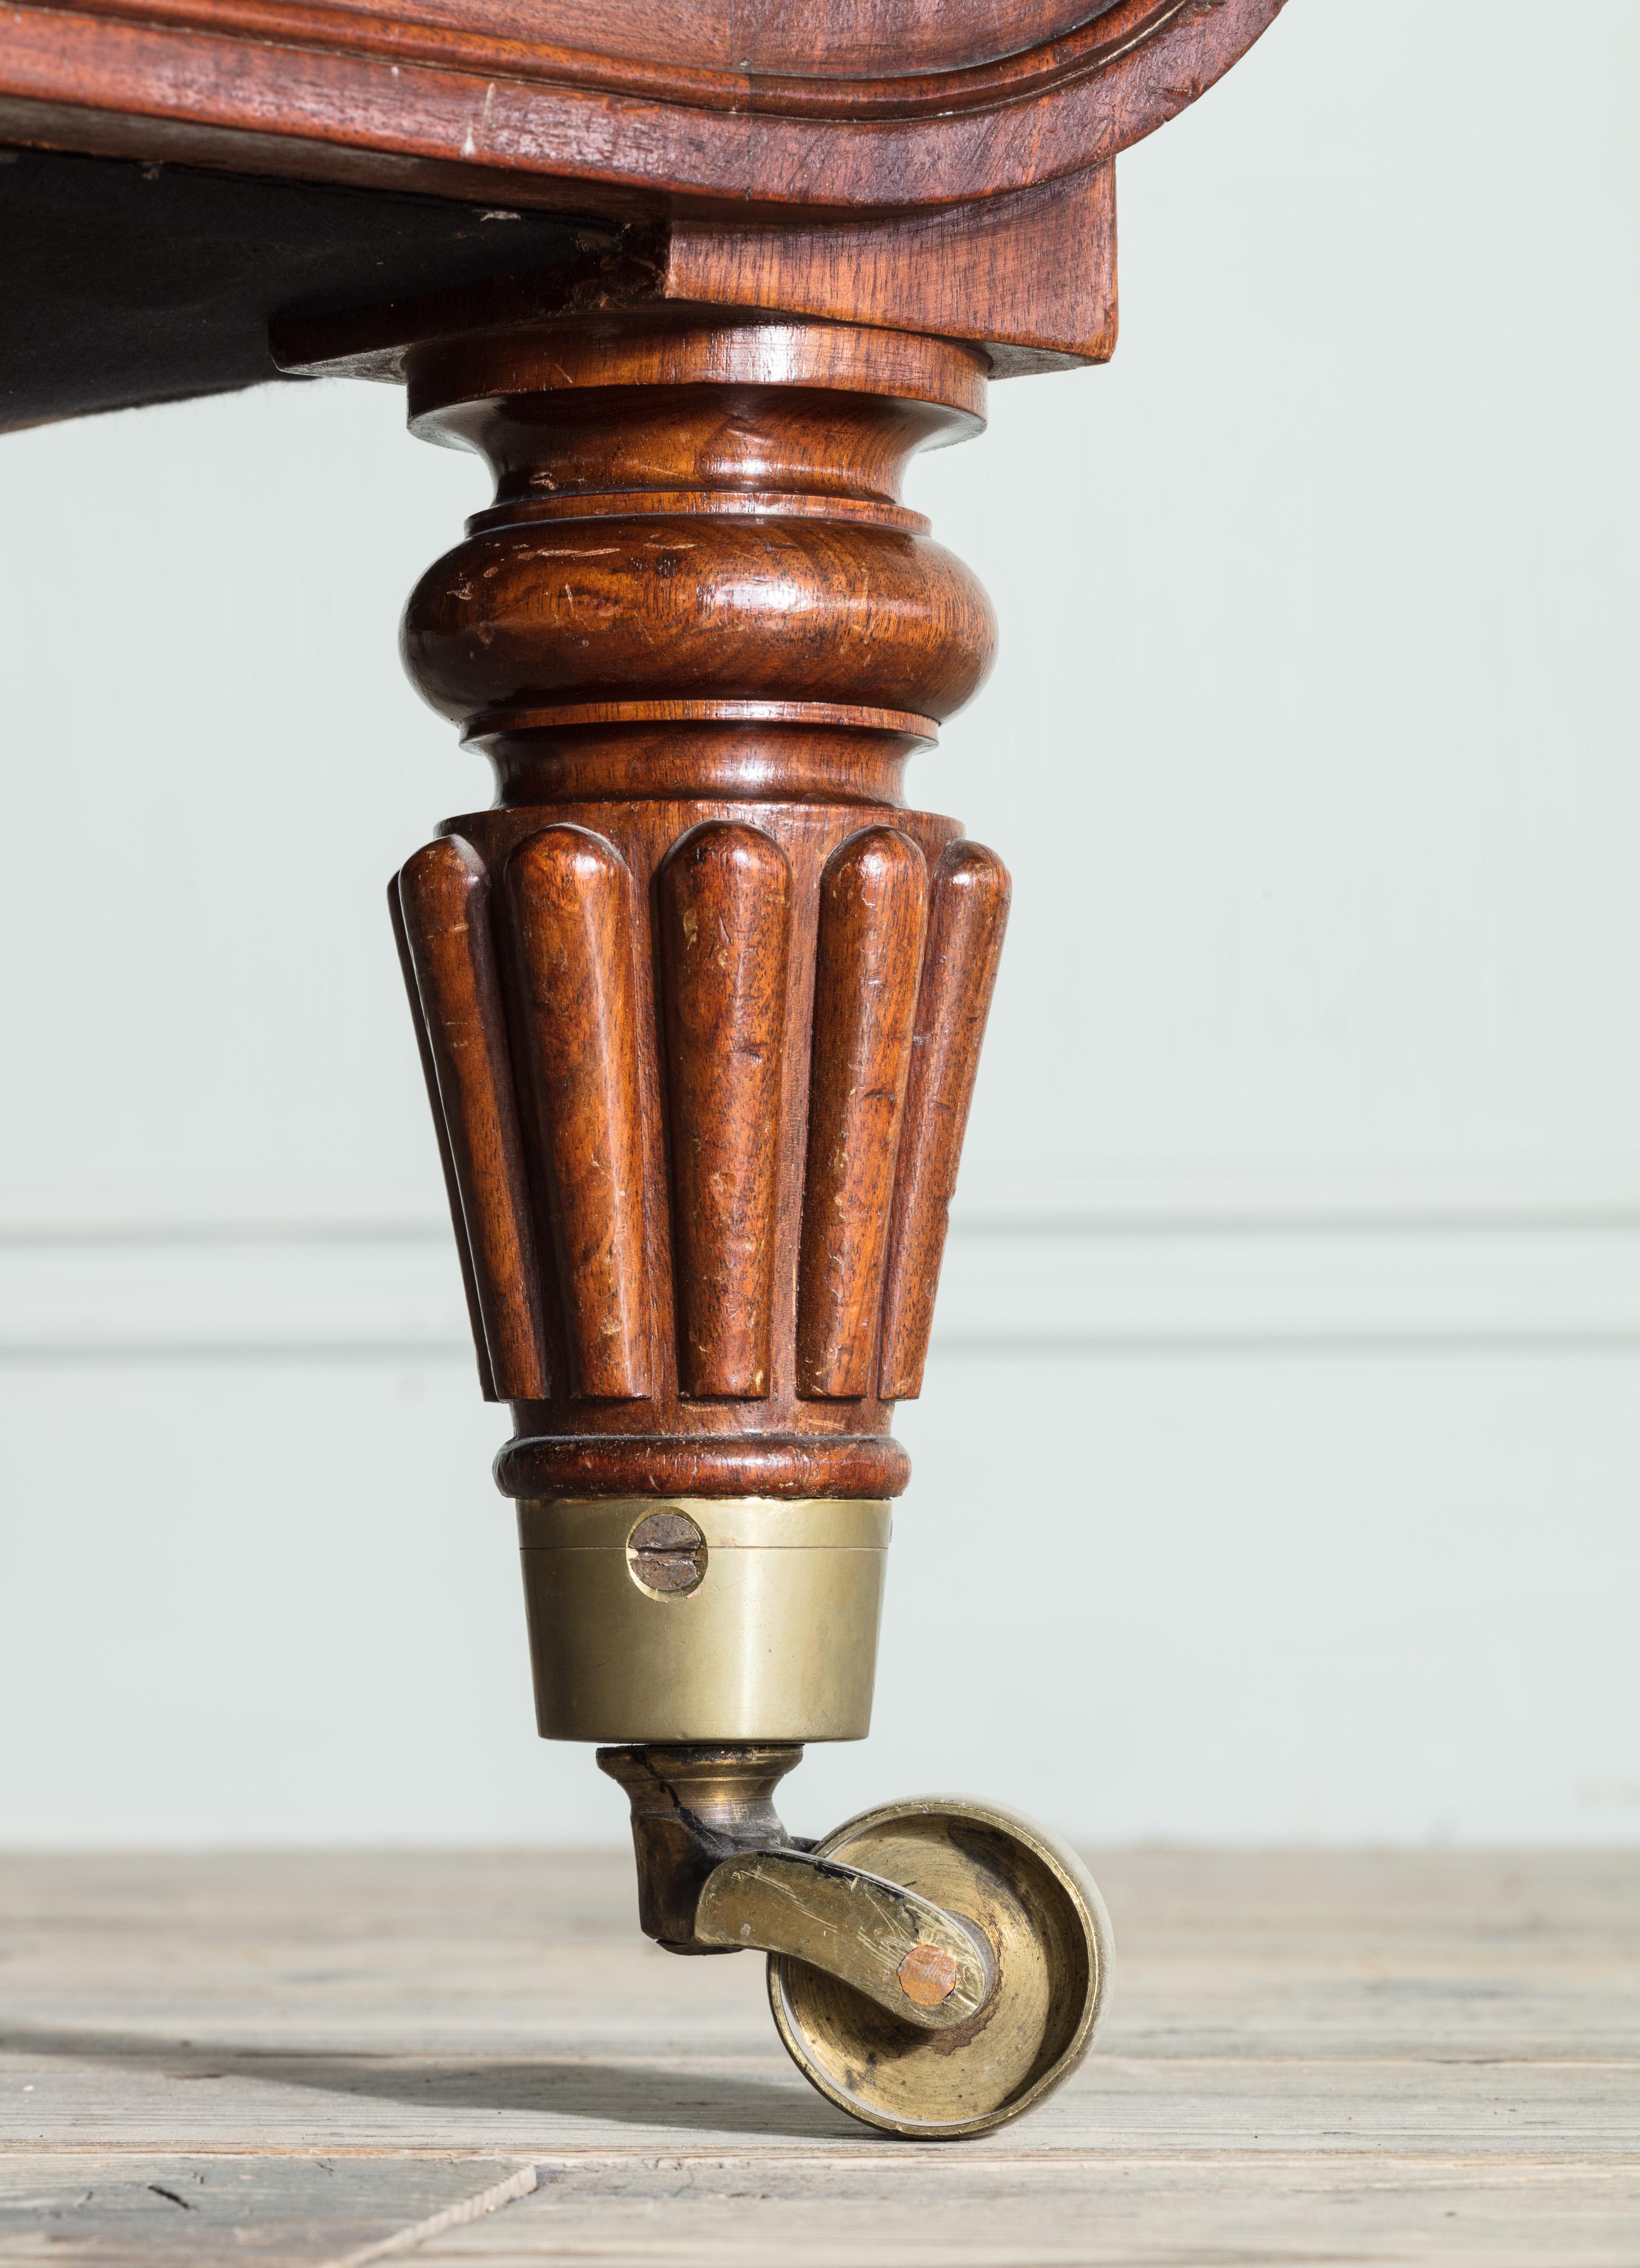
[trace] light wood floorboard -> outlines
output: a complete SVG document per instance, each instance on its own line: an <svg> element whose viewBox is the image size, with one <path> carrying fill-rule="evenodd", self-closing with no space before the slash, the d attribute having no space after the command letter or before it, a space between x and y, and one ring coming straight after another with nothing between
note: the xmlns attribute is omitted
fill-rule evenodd
<svg viewBox="0 0 1640 2268"><path fill-rule="evenodd" d="M63 2260L119 2268L246 2259L279 2268L405 2257L430 2263L790 2264L790 2268L951 2263L953 2268L1219 2268L1250 2263L1490 2263L1507 2268L1640 2268L1640 1854L1096 1853L1117 1933L1118 1982L1101 2043L1080 2076L1034 2116L981 2142L913 2147L871 2136L813 2096L777 2047L754 1959L680 1962L637 1938L626 1853L428 1853L8 1856L0 1859L0 2262Z"/></svg>

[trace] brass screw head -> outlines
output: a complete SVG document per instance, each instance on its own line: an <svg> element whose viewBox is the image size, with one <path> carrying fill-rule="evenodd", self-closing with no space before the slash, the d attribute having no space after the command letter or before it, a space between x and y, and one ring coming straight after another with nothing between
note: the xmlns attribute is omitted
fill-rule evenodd
<svg viewBox="0 0 1640 2268"><path fill-rule="evenodd" d="M707 1573L708 1551L704 1535L695 1521L680 1511L673 1509L649 1513L636 1523L627 1538L628 1568L638 1587L658 1596L680 1596L697 1589Z"/></svg>
<svg viewBox="0 0 1640 2268"><path fill-rule="evenodd" d="M952 1955L943 1948L921 1942L906 1953L897 1970L901 1990L908 1999L922 2007L938 2007L949 1998L957 1982L957 1963Z"/></svg>

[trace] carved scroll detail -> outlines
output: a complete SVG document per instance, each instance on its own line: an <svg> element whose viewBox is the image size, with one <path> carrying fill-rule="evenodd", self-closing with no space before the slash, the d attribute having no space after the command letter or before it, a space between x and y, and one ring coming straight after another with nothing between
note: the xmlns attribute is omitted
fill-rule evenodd
<svg viewBox="0 0 1640 2268"><path fill-rule="evenodd" d="M593 1398L643 1398L651 1390L651 1322L646 1275L641 1104L637 1058L633 879L620 852L604 837L576 825L549 826L517 845L504 868L520 977L523 1040L549 1184L548 1198L575 1392Z"/></svg>
<svg viewBox="0 0 1640 2268"><path fill-rule="evenodd" d="M498 1397L541 1398L548 1392L548 1368L535 1286L537 1280L525 1168L514 1102L501 998L487 921L488 880L482 865L465 843L447 836L425 846L406 864L397 884L405 948L432 1070L452 1178L460 1194L460 1233L470 1258L471 1280L487 1355L488 1386Z"/></svg>
<svg viewBox="0 0 1640 2268"><path fill-rule="evenodd" d="M911 840L889 827L874 826L852 836L832 855L821 876L806 1171L801 1235L797 1357L798 1392L807 1398L850 1398L869 1393L887 1239L888 1208L910 1057L926 916L926 873L922 853Z"/></svg>
<svg viewBox="0 0 1640 2268"><path fill-rule="evenodd" d="M698 1397L765 1398L769 1393L784 1028L790 954L791 873L785 853L766 833L745 824L709 821L674 843L657 875L658 946L664 987L671 1118L680 1380L684 1393Z"/></svg>
<svg viewBox="0 0 1640 2268"><path fill-rule="evenodd" d="M939 860L930 887L928 931L900 1148L883 1310L878 1394L885 1402L916 1397L921 1390L948 1218L1007 918L1011 881L1000 859L979 844L964 841L951 845Z"/></svg>

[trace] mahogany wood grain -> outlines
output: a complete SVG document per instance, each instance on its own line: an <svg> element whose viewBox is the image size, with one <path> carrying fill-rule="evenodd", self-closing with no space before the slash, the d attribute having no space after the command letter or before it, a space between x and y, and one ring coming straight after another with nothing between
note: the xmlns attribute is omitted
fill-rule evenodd
<svg viewBox="0 0 1640 2268"><path fill-rule="evenodd" d="M415 349L411 398L418 431L481 449L496 471L496 500L411 601L405 651L423 686L496 762L501 806L448 822L487 873L527 874L552 843L577 845L552 864L573 953L530 899L501 955L522 1089L515 1099L544 1223L577 1152L600 1170L611 1126L630 1130L621 1185L644 1192L625 1234L576 1245L570 1205L536 1249L557 1249L556 1284L533 1286L545 1313L563 1303L568 1350L548 1392L514 1398L517 1433L498 1469L521 1492L893 1493L906 1472L876 1385L876 1327L893 1194L896 1134L918 997L926 876L959 831L952 821L898 806L898 765L989 659L993 623L982 595L899 500L905 462L918 446L977 424L982 379L967 348L781 320L613 314ZM710 652L713 623L746 615L746 556L717 541L724 526L759 535L759 574L775 581L793 549L812 564L813 601L783 632L765 608L756 696ZM894 674L919 709L891 713L857 703L857 647L835 624L857 620L863 538L899 564L880 580L871 668ZM614 1012L585 972L609 966L587 902L620 866L632 939L630 1014ZM648 1373L599 1374L594 1355L633 1342L597 1270L620 1246L619 1282L647 1295ZM570 1057L595 1099L577 1116L552 1082ZM607 1180L575 1197L584 1219ZM579 699L551 697L577 671Z"/></svg>
<svg viewBox="0 0 1640 2268"><path fill-rule="evenodd" d="M508 801L677 792L895 801L904 757L982 682L994 654L995 616L979 583L900 501L905 467L918 448L977 429L985 386L980 360L968 347L844 326L647 311L416 344L409 352L411 423L422 436L482 451L496 473L497 502L419 583L404 619L405 662L423 695L492 758ZM313 325L299 366L325 371L350 350L349 326Z"/></svg>
<svg viewBox="0 0 1640 2268"><path fill-rule="evenodd" d="M1008 873L996 855L975 843L956 842L943 854L930 883L929 920L903 1123L899 1146L889 1254L885 1279L879 1391L885 1402L917 1396L921 1389L952 1198L1005 931L1010 894Z"/></svg>
<svg viewBox="0 0 1640 2268"><path fill-rule="evenodd" d="M405 622L405 646L419 683L436 705L484 735L524 723L533 732L582 722L587 703L822 702L851 711L889 711L902 730L925 731L969 697L977 679L975 629L988 619L967 572L941 549L895 528L795 512L699 516L690 526L641 507L569 519L526 519L475 534L418 585ZM898 624L916 619L923 637L894 636Z"/></svg>
<svg viewBox="0 0 1640 2268"><path fill-rule="evenodd" d="M812 0L413 0L398 11L406 22L528 46L548 35L557 48L615 59L626 56L712 72L858 77L876 71L924 72L965 67L979 56L1007 57L1071 32L1091 18L1116 34L1122 23L1155 15L1154 0L968 0L938 10L906 4L906 0L832 0L817 8ZM376 12L370 0L333 0L336 8L368 17ZM198 20L202 8L195 0L187 12Z"/></svg>
<svg viewBox="0 0 1640 2268"><path fill-rule="evenodd" d="M483 1398L487 1401L500 1400L489 1359L482 1308L464 1214L460 1184L440 1095L438 1073L405 923L398 875L393 877L387 888L388 909L410 1009L423 1078L433 1122Z"/></svg>
<svg viewBox="0 0 1640 2268"><path fill-rule="evenodd" d="M916 449L981 430L990 358L976 347L897 330L775 314L666 306L652 289L664 239L648 233L611 246L600 237L567 272L365 307L294 314L275 324L270 342L280 367L297 375L365 377L409 384L409 425L420 437L484 453L496 479L498 504L533 496L538 509L561 496L672 493L702 483L754 497L761 491L851 499L868 519L898 501L906 463ZM721 394L692 396L680 388L821 388L809 421L783 392L778 433L739 433ZM617 434L571 404L571 397L619 389L601 408L621 413ZM926 527L921 514L901 512L884 524Z"/></svg>
<svg viewBox="0 0 1640 2268"><path fill-rule="evenodd" d="M437 1079L441 1118L460 1191L477 1302L482 1319L488 1369L496 1391L505 1398L535 1398L550 1391L526 1173L513 1092L504 1017L488 920L489 878L483 865L463 841L445 836L418 851L403 867L398 886L408 954L416 979L423 1026Z"/></svg>
<svg viewBox="0 0 1640 2268"><path fill-rule="evenodd" d="M755 827L709 821L680 838L667 853L657 879L658 949L665 991L680 1388L688 1396L766 1397L769 1388L779 1154L777 1142L790 960L792 871L779 844Z"/></svg>
<svg viewBox="0 0 1640 2268"><path fill-rule="evenodd" d="M878 327L913 341L918 335L982 343L992 377L1107 360L1114 348L1117 318L1114 167L1108 163L1030 188L929 211L871 215L802 213L757 206L724 212L680 205L659 222L584 236L576 254L546 272L488 279L433 293L399 296L386 307L283 320L276 326L276 348L287 366L402 381L413 344L486 329L501 334L585 310L746 307ZM899 357L909 367L916 347Z"/></svg>
<svg viewBox="0 0 1640 2268"><path fill-rule="evenodd" d="M187 30L229 32L278 48L289 44L559 82L617 95L780 116L835 119L905 118L986 107L1100 74L1178 32L1180 20L1235 4L1229 0L950 0L939 11L889 0L675 0L663 11L647 0L70 0L53 11Z"/></svg>
<svg viewBox="0 0 1640 2268"><path fill-rule="evenodd" d="M887 1242L889 1201L910 1059L926 916L926 873L917 845L891 828L877 825L853 836L832 856L821 880L798 1337L799 1391L806 1397L853 1398L869 1390Z"/></svg>
<svg viewBox="0 0 1640 2268"><path fill-rule="evenodd" d="M268 306L281 368L408 380L412 430L489 460L496 499L417 585L404 622L405 659L417 687L496 766L497 806L458 819L402 869L396 906L487 1388L512 1401L517 1431L496 1468L510 1493L894 1495L906 1482L890 1402L920 1383L945 1221L1005 912L1006 876L947 819L902 807L902 766L982 682L996 640L986 595L901 497L915 451L978 431L989 376L1108 355L1116 314L1112 159L1210 86L1274 19L1282 0L11 0L0 43L0 131L48 146L493 201L496 218L538 204L585 216L546 262L440 268L438 294L372 306Z"/></svg>
<svg viewBox="0 0 1640 2268"><path fill-rule="evenodd" d="M650 1392L651 1322L647 1278L635 986L635 909L631 873L612 843L585 828L555 824L515 847L504 870L519 976L521 1051L534 1088L533 1122L541 1139L574 1391L593 1398L638 1398Z"/></svg>
<svg viewBox="0 0 1640 2268"><path fill-rule="evenodd" d="M717 215L677 214L663 235L654 289L667 300L776 309L986 342L993 376L1015 375L1076 362L1106 362L1114 351L1117 328L1115 173L1108 162L1029 188L928 212L820 218L767 210Z"/></svg>
<svg viewBox="0 0 1640 2268"><path fill-rule="evenodd" d="M372 157L398 184L460 180L458 194L505 196L509 185L534 179L644 200L658 213L670 197L831 209L927 208L1023 188L1101 165L1198 98L1268 27L1282 0L1131 0L1085 11L1072 26L1031 13L1039 0L947 0L942 10L871 8L865 0L807 0L803 11L776 5L735 13L737 57L725 65L678 59L700 25L710 54L724 21L723 0L675 1L651 36L651 12L629 0L607 54L571 44L587 19L547 5L498 23L463 6L458 20L429 23L395 0L77 0L71 7L12 0L0 47L0 105L38 116L40 143L89 149L107 114L152 122L151 155L256 171L270 142L299 144L304 179L355 179ZM769 55L795 52L776 26L801 24L807 66L761 65L740 28L770 25Z"/></svg>
<svg viewBox="0 0 1640 2268"><path fill-rule="evenodd" d="M821 875L834 850L879 817L869 806L844 803L732 802L654 797L467 813L446 823L494 874L504 873L511 851L550 821L596 829L616 844L632 876L639 938L636 987L640 1136L645 1167L647 1274L655 1321L652 1388L645 1399L596 1400L575 1395L561 1359L550 1396L514 1404L517 1437L498 1468L509 1487L523 1474L532 1476L523 1492L651 1492L651 1483L685 1491L808 1495L858 1492L864 1474L894 1493L904 1482L903 1455L886 1437L893 1413L876 1395L873 1368L858 1399L811 1400L798 1393L796 1346L802 1192L808 1142L810 1056ZM659 941L660 871L672 848L702 823L746 824L752 818L787 858L791 876L791 919L778 1099L767 1131L776 1181L769 1388L762 1397L693 1397L683 1382L679 1320L688 1296L666 1155L670 1119L667 1022ZM947 819L901 810L894 821L932 869L958 831ZM543 1167L544 1146L533 1134L528 1079L521 1079L520 1120Z"/></svg>
<svg viewBox="0 0 1640 2268"><path fill-rule="evenodd" d="M520 1432L499 1453L494 1467L497 1485L508 1497L743 1496L803 1500L822 1498L891 1498L903 1493L910 1475L909 1457L898 1441L886 1436L835 1432L738 1434L697 1431L688 1435L531 1435L520 1419Z"/></svg>

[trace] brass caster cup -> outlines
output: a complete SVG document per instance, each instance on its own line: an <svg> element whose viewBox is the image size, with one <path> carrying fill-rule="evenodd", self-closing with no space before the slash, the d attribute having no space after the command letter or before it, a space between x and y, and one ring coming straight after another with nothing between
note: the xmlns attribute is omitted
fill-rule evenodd
<svg viewBox="0 0 1640 2268"><path fill-rule="evenodd" d="M985 2005L957 2029L932 2032L914 2027L821 1970L780 1954L769 1957L767 1980L776 2025L794 2061L818 2091L856 2118L903 2138L952 2139L989 2132L1033 2107L1077 2068L1089 2050L1101 2008L1112 1952L1110 1927L1099 1891L1075 1855L1033 1824L1004 1809L966 1799L919 1798L881 1806L850 1821L814 1846L815 1854L906 1885L975 1928L991 1949L997 1980Z"/></svg>
<svg viewBox="0 0 1640 2268"><path fill-rule="evenodd" d="M827 1742L864 1738L869 1730L890 1514L886 1501L673 1498L522 1500L518 1512L539 1730L544 1738L621 1744Z"/></svg>

